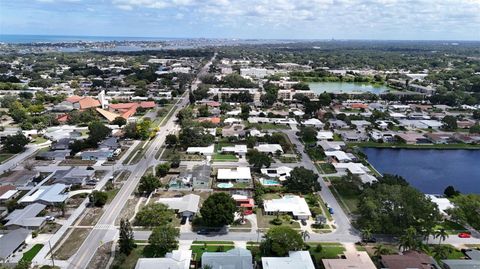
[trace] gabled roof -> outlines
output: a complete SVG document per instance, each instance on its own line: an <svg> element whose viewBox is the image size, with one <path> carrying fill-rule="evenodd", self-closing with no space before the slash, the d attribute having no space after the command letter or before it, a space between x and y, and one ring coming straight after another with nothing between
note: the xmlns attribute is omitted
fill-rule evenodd
<svg viewBox="0 0 480 269"><path fill-rule="evenodd" d="M235 248L225 252L204 252L202 255L202 265L210 265L214 269L252 269L253 267L252 259L252 255L250 251L245 249L239 248Z"/></svg>
<svg viewBox="0 0 480 269"><path fill-rule="evenodd" d="M31 232L25 229L16 229L1 237L0 238L0 259L4 260L5 259L9 257L19 246L21 246L26 239L29 235L30 233Z"/></svg>
<svg viewBox="0 0 480 269"><path fill-rule="evenodd" d="M79 102L82 98L82 97L74 95L73 96L67 97L65 101L72 103L75 103Z"/></svg>
<svg viewBox="0 0 480 269"><path fill-rule="evenodd" d="M113 112L108 111L100 108L96 108L97 113L98 112L110 122L114 120L116 118L120 116L120 115Z"/></svg>
<svg viewBox="0 0 480 269"><path fill-rule="evenodd" d="M29 194L22 197L19 201L19 203L29 203L37 201L42 201L48 203L62 203L68 198L68 194L64 194L63 192L68 186L64 184L57 183L49 186L41 186L35 191Z"/></svg>
<svg viewBox="0 0 480 269"><path fill-rule="evenodd" d="M7 222L5 226L15 225L25 227L39 227L44 223L45 219L44 217L36 217L40 212L45 209L45 205L37 203L28 205L28 206L22 209L16 209L6 217Z"/></svg>
<svg viewBox="0 0 480 269"><path fill-rule="evenodd" d="M187 211L195 213L198 212L198 207L200 199L200 196L193 194L189 194L182 197L165 198L161 198L157 201L160 203L165 204L171 209L177 210L181 213Z"/></svg>

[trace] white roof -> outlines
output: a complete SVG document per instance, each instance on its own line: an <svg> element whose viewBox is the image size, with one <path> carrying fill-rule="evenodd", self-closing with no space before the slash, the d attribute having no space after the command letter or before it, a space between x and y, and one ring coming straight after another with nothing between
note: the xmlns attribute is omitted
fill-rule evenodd
<svg viewBox="0 0 480 269"><path fill-rule="evenodd" d="M334 157L339 161L350 161L352 160L345 152L341 151L325 151L325 155L329 157Z"/></svg>
<svg viewBox="0 0 480 269"><path fill-rule="evenodd" d="M222 147L221 151L224 152L229 152L242 153L246 153L248 150L246 145L236 145L232 146L228 146Z"/></svg>
<svg viewBox="0 0 480 269"><path fill-rule="evenodd" d="M0 196L0 200L7 200L14 196L18 191L19 190L8 190L8 191L4 193L4 194Z"/></svg>
<svg viewBox="0 0 480 269"><path fill-rule="evenodd" d="M277 177L282 181L286 180L287 179L285 178L290 176L290 173L293 169L289 167L285 166L280 166L282 167L270 168L265 168L261 169L261 173L266 175L270 177Z"/></svg>
<svg viewBox="0 0 480 269"><path fill-rule="evenodd" d="M333 134L334 136L333 132L329 131L321 131L317 132L317 139L322 140L326 140L333 139Z"/></svg>
<svg viewBox="0 0 480 269"><path fill-rule="evenodd" d="M373 183L378 181L378 180L375 176L368 174L362 174L361 176L360 174L360 179L362 182L363 183Z"/></svg>
<svg viewBox="0 0 480 269"><path fill-rule="evenodd" d="M241 114L241 110L233 110L228 112L227 111L226 115L231 115L236 116L234 115L239 115Z"/></svg>
<svg viewBox="0 0 480 269"><path fill-rule="evenodd" d="M181 213L187 211L195 213L199 212L198 211L198 207L200 199L200 196L193 194L189 194L182 197L164 198L159 198L158 201L160 203L165 204L171 209L177 210Z"/></svg>
<svg viewBox="0 0 480 269"><path fill-rule="evenodd" d="M267 200L264 201L264 208L265 212L291 212L295 216L312 216L307 203L304 198L294 195L286 195L281 198L277 199Z"/></svg>
<svg viewBox="0 0 480 269"><path fill-rule="evenodd" d="M228 180L247 179L251 179L250 167L235 167L237 168L227 169L218 169L217 178L217 179L222 180Z"/></svg>
<svg viewBox="0 0 480 269"><path fill-rule="evenodd" d="M432 200L431 201L437 205L439 210L446 215L445 210L452 208L455 206L450 202L450 200L446 198L441 198L434 195L429 194L425 195Z"/></svg>
<svg viewBox="0 0 480 269"><path fill-rule="evenodd" d="M280 144L261 144L253 148L257 149L260 152L272 153L276 153L278 151L284 152Z"/></svg>
<svg viewBox="0 0 480 269"><path fill-rule="evenodd" d="M214 146L213 144L207 147L188 147L187 149L187 153L197 153L205 155L212 155L214 152Z"/></svg>
<svg viewBox="0 0 480 269"><path fill-rule="evenodd" d="M242 121L241 119L233 118L228 118L224 120L224 123L241 123Z"/></svg>
<svg viewBox="0 0 480 269"><path fill-rule="evenodd" d="M311 119L306 120L302 122L302 124L307 125L312 125L316 126L318 125L323 126L324 124L320 120L315 118L311 118Z"/></svg>
<svg viewBox="0 0 480 269"><path fill-rule="evenodd" d="M289 251L289 257L262 257L262 269L289 269L293 268L298 269L315 269L314 265L309 252L307 251Z"/></svg>
<svg viewBox="0 0 480 269"><path fill-rule="evenodd" d="M251 129L250 132L250 136L261 137L265 136L265 133L263 133L260 131L256 129Z"/></svg>
<svg viewBox="0 0 480 269"><path fill-rule="evenodd" d="M172 269L190 269L190 262L192 254L192 250L175 250L170 253L166 253L165 258L142 258L138 259L135 269L155 269L159 268Z"/></svg>
<svg viewBox="0 0 480 269"><path fill-rule="evenodd" d="M350 162L348 163L333 163L333 167L334 166L336 170L347 170L351 173L355 175L360 175L365 174L370 170L362 164L360 163L354 163Z"/></svg>

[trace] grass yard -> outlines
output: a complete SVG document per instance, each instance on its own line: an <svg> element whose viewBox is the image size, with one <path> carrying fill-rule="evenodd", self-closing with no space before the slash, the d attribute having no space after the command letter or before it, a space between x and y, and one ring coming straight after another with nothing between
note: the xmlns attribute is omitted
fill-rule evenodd
<svg viewBox="0 0 480 269"><path fill-rule="evenodd" d="M254 123L252 124L247 124L250 128L254 128L260 130L283 130L290 129L290 127L289 125L285 125L269 123Z"/></svg>
<svg viewBox="0 0 480 269"><path fill-rule="evenodd" d="M276 218L276 216L272 215L265 215L262 210L258 210L256 215L257 217L257 223L259 228L269 228L277 226L287 226L295 229L299 229L300 228L300 224L296 221L294 221L292 217L288 215L284 215L280 214L279 217L282 221L281 225L277 225L273 224L273 222Z"/></svg>
<svg viewBox="0 0 480 269"><path fill-rule="evenodd" d="M316 261L321 263L321 259L333 259L337 258L344 253L345 249L340 243L317 243L319 244L312 243L307 244L310 246L309 250L310 254L314 257ZM317 245L320 244L321 246L321 252L317 251Z"/></svg>
<svg viewBox="0 0 480 269"><path fill-rule="evenodd" d="M14 154L6 153L1 153L0 156L0 163L3 163L9 159L14 156Z"/></svg>
<svg viewBox="0 0 480 269"><path fill-rule="evenodd" d="M113 268L124 269L131 269L135 268L138 259L144 257L144 250L145 246L139 245L127 256L119 255L118 252L115 256L114 260L112 264Z"/></svg>
<svg viewBox="0 0 480 269"><path fill-rule="evenodd" d="M359 196L361 192L356 186L347 182L343 183L342 179L333 179L331 182L332 185L330 187L335 197L346 210L351 213L355 213L357 211L358 207L359 200Z"/></svg>
<svg viewBox="0 0 480 269"><path fill-rule="evenodd" d="M234 245L218 245L207 244L206 246L202 245L192 245L191 248L195 261L200 261L201 257L204 252L225 252L234 248Z"/></svg>
<svg viewBox="0 0 480 269"><path fill-rule="evenodd" d="M318 167L322 173L323 174L332 174L337 172L333 165L329 163L321 163L316 165L318 165Z"/></svg>
<svg viewBox="0 0 480 269"><path fill-rule="evenodd" d="M203 246L204 244L211 245L234 245L234 242L232 241L194 241L193 240L192 245L201 245Z"/></svg>
<svg viewBox="0 0 480 269"><path fill-rule="evenodd" d="M441 223L434 227L434 229L438 230L442 229L442 228L446 230L447 233L451 235L455 235L462 232L466 232L468 230L460 224L454 222L449 220L445 220Z"/></svg>
<svg viewBox="0 0 480 269"><path fill-rule="evenodd" d="M21 259L21 260L26 261L32 261L33 259L37 254L43 247L45 245L41 244L35 244L31 249L24 253Z"/></svg>
<svg viewBox="0 0 480 269"><path fill-rule="evenodd" d="M215 153L215 155L213 157L213 161L222 162L237 162L238 160L238 158L233 154L229 154Z"/></svg>
<svg viewBox="0 0 480 269"><path fill-rule="evenodd" d="M42 137L39 137L35 138L35 139L33 143L36 144L41 144L48 141L46 138Z"/></svg>

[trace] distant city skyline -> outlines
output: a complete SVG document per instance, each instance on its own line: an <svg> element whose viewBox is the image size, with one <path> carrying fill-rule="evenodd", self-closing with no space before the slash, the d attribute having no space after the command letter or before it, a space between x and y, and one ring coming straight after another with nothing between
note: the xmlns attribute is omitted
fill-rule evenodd
<svg viewBox="0 0 480 269"><path fill-rule="evenodd" d="M107 0L100 1L88 0L20 0L14 1L0 0L0 34L58 35L79 36L155 37L179 38L304 39L333 39L396 40L480 40L480 0L312 0L206 0L202 1L186 0Z"/></svg>

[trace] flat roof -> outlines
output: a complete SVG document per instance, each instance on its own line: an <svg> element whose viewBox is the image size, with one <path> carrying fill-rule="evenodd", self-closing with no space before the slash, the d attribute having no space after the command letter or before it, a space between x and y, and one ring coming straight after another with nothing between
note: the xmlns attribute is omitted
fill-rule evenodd
<svg viewBox="0 0 480 269"><path fill-rule="evenodd" d="M218 169L217 178L217 179L226 180L247 179L251 179L251 176L250 167L238 167L234 168L226 168Z"/></svg>

